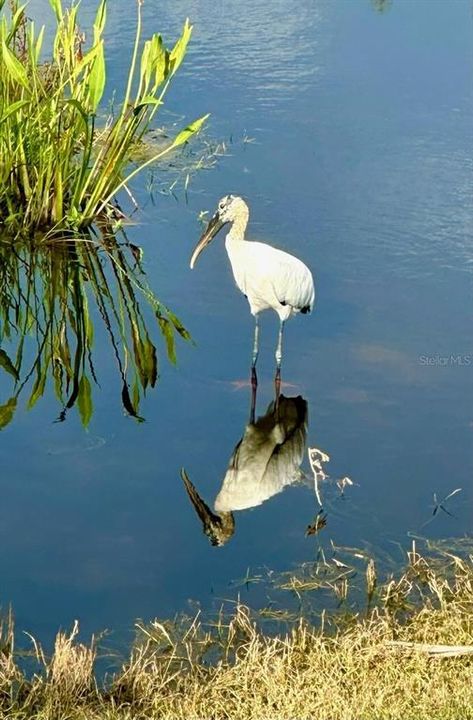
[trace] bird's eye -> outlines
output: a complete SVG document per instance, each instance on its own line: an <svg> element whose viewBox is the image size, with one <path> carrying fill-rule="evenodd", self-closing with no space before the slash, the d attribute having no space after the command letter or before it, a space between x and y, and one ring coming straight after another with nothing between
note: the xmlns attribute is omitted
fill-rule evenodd
<svg viewBox="0 0 473 720"><path fill-rule="evenodd" d="M223 202L222 201L219 205L219 209L222 210L225 208L225 203Z"/></svg>

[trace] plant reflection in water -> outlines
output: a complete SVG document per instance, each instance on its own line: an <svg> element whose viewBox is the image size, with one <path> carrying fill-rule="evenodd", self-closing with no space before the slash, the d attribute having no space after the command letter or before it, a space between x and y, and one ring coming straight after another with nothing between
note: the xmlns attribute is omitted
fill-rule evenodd
<svg viewBox="0 0 473 720"><path fill-rule="evenodd" d="M9 424L14 416L20 396L26 396L28 409L32 408L44 394L49 382L53 386L59 406L57 421L64 421L72 408L77 408L83 425L88 426L93 412L93 388L98 387L103 375L93 361L94 340L98 324L102 323L111 345L121 384L121 401L126 413L141 422L140 403L148 388L155 386L158 378L158 358L150 327L155 324L145 318L145 306L151 310L165 339L169 359L175 360L174 338L176 333L188 339L189 335L175 315L160 303L148 287L140 264L141 250L126 240L102 231L102 238L78 237L48 246L14 246L10 243L0 244L0 373L11 382L12 389L0 401L0 430Z"/></svg>

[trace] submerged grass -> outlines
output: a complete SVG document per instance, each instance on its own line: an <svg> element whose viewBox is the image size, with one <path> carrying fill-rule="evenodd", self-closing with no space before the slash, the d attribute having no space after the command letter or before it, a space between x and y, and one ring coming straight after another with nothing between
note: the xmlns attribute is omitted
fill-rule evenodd
<svg viewBox="0 0 473 720"><path fill-rule="evenodd" d="M44 27L38 30L27 18L25 7L16 0L0 0L0 229L14 236L22 235L29 238L35 233L41 233L45 239L71 231L83 230L101 218L116 219L118 198L137 174L188 141L202 126L207 117L200 118L161 145L150 156L139 158L139 149L161 105L168 86L183 61L192 30L187 20L180 37L171 49L166 48L160 35L156 33L142 45L141 0L136 1L137 15L136 33L123 100L117 111L104 122L98 122L99 105L106 85L107 71L104 41L107 5L105 0L99 1L89 48L78 28L79 3L74 2L65 10L61 0L49 0L57 23L51 60L43 60Z"/></svg>
<svg viewBox="0 0 473 720"><path fill-rule="evenodd" d="M473 557L461 558L445 551L430 559L420 556L413 547L405 571L377 588L375 605L367 612L344 615L323 613L317 628L300 619L281 636L265 635L247 607L238 604L229 620L221 616L212 624L204 624L200 618L181 623L154 623L138 626L138 638L126 663L100 688L92 672L98 648L93 640L89 646L77 642L77 625L70 634L58 633L52 657L47 658L37 642L33 643L38 669L33 678L27 678L16 661L11 618L2 627L2 652L0 656L0 705L3 718L79 719L184 718L278 719L371 720L409 718L420 720L449 720L473 717L473 659L469 655L473 638ZM450 645L451 657L438 649L440 645ZM367 594L374 592L367 577Z"/></svg>

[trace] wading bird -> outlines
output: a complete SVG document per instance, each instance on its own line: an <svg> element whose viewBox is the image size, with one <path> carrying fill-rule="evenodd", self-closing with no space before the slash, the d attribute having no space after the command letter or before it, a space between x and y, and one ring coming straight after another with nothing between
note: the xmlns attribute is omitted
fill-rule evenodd
<svg viewBox="0 0 473 720"><path fill-rule="evenodd" d="M255 328L252 361L252 384L256 385L256 363L258 355L259 327L258 318L261 311L272 308L279 316L280 324L276 354L276 382L279 389L282 352L282 335L285 321L294 314L300 312L304 314L310 312L314 306L315 293L313 277L307 266L297 258L285 252L264 243L245 240L245 233L249 217L248 206L240 196L227 195L220 200L217 209L195 248L190 261L190 267L193 268L198 257L202 251L225 224L231 224L230 229L226 236L225 244L237 286L248 299L251 312L255 318Z"/></svg>
<svg viewBox="0 0 473 720"><path fill-rule="evenodd" d="M308 406L306 400L300 396L288 397L281 395L270 403L265 415L255 420L251 417L242 437L234 449L220 489L214 501L214 511L203 501L183 468L181 474L187 493L195 510L212 545L222 546L231 538L235 530L234 511L244 510L260 505L289 486L307 480L300 468L304 457L308 415Z"/></svg>

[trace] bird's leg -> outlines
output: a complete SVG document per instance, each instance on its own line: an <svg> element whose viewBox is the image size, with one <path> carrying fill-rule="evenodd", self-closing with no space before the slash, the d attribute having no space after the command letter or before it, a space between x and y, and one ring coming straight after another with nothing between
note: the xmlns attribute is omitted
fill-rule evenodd
<svg viewBox="0 0 473 720"><path fill-rule="evenodd" d="M281 383L281 372L282 350L282 341L284 325L284 321L282 319L280 323L278 339L278 343L275 354L276 362L275 388L276 394L276 407L279 400L280 389Z"/></svg>
<svg viewBox="0 0 473 720"><path fill-rule="evenodd" d="M250 418L250 424L254 424L255 420L256 399L257 393L257 382L256 369L252 366L251 388L252 386L251 395Z"/></svg>
<svg viewBox="0 0 473 720"><path fill-rule="evenodd" d="M257 314L255 316L255 323L254 340L252 358L252 370L255 369L258 356L259 348L259 318Z"/></svg>
<svg viewBox="0 0 473 720"><path fill-rule="evenodd" d="M281 319L280 323L278 339L278 343L275 354L277 371L280 375L280 372L282 357L282 342L284 325L284 321Z"/></svg>
<svg viewBox="0 0 473 720"><path fill-rule="evenodd" d="M251 384L252 390L250 412L250 423L254 423L255 419L256 396L258 381L257 383L256 365L259 348L259 318L257 314L255 316L255 324L254 339L251 370Z"/></svg>
<svg viewBox="0 0 473 720"><path fill-rule="evenodd" d="M251 371L251 386L254 391L256 391L257 385L258 385L256 369L253 365Z"/></svg>

